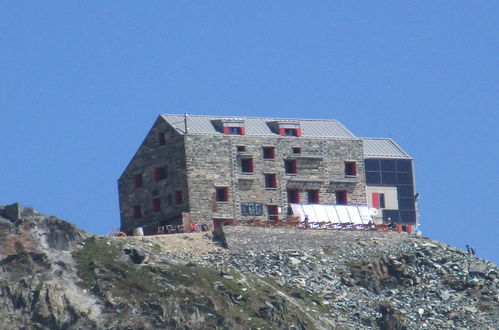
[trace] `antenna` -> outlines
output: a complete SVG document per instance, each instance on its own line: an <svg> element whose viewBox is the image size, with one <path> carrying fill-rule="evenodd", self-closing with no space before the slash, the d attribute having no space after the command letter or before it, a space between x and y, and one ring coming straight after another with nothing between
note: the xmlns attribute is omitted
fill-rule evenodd
<svg viewBox="0 0 499 330"><path fill-rule="evenodd" d="M184 123L185 133L187 136L188 132L188 127L187 123L188 115L187 113L184 113Z"/></svg>

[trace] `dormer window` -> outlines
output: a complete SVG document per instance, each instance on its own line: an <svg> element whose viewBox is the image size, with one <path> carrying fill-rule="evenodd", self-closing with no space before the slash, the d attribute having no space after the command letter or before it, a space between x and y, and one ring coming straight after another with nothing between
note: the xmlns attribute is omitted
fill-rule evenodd
<svg viewBox="0 0 499 330"><path fill-rule="evenodd" d="M222 119L212 120L212 124L213 124L217 131L221 132L226 135L244 135L246 134L245 127L245 123L243 119L235 118L229 118L225 119Z"/></svg>
<svg viewBox="0 0 499 330"><path fill-rule="evenodd" d="M245 128L243 127L236 127L230 126L232 127L224 127L224 134L229 135L245 135Z"/></svg>
<svg viewBox="0 0 499 330"><path fill-rule="evenodd" d="M280 120L278 121L273 121L267 122L268 125L274 133L278 134L281 136L291 136L298 137L302 135L302 133L299 121L291 120Z"/></svg>

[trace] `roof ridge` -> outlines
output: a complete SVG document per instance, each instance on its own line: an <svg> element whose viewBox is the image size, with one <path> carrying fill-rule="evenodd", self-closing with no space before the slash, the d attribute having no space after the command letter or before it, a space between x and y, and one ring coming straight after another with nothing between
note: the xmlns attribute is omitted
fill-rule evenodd
<svg viewBox="0 0 499 330"><path fill-rule="evenodd" d="M264 117L242 116L229 116L209 115L187 114L187 117L194 117L215 118L219 118L224 119L222 118L233 119L231 118L238 119L246 119L244 118L251 119L257 119L278 120L287 120L310 121L323 121L340 122L336 119L324 119L316 118L318 119L302 118L279 117ZM184 114L161 114L161 116L178 116L182 117L186 115Z"/></svg>

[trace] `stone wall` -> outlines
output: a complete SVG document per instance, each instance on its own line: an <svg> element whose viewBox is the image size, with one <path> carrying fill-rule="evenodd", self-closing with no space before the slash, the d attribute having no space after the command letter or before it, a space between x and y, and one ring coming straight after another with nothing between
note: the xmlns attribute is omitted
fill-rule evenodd
<svg viewBox="0 0 499 330"><path fill-rule="evenodd" d="M162 118L158 118L123 174L118 181L121 219L121 230L127 232L137 227L145 227L145 232L157 230L157 226L169 223L182 224L181 216L182 212L188 211L188 204L187 183L185 169L184 137L165 122ZM155 171L157 167L167 167L167 178L156 182ZM133 205L141 205L142 218L135 219L133 212ZM142 174L143 186L135 188L135 174ZM176 205L175 191L182 191L183 204ZM160 199L160 212L153 212L153 201L156 197ZM160 146L158 132L164 132L165 144Z"/></svg>
<svg viewBox="0 0 499 330"><path fill-rule="evenodd" d="M267 219L267 211L265 205L276 205L280 208L279 219L286 218L288 204L287 189L299 189L300 202L307 203L307 189L319 189L320 203L336 203L335 190L346 190L348 194L348 204L366 204L362 139L314 139L302 137L218 135L189 135L185 138L186 154L186 162L189 192L191 218L193 222L207 222L213 218L247 220L255 218ZM240 207L243 202L263 203L264 207L262 217L242 216ZM345 177L345 161L355 161L357 165L357 177ZM228 187L228 202L216 202L215 187ZM296 159L297 174L285 174L284 159ZM266 188L264 173L276 174L277 187L272 189ZM241 162L245 158L253 158L253 173L242 173ZM275 159L263 159L263 146L271 146L275 148ZM301 148L301 153L295 153L292 148ZM244 146L245 151L238 151L238 146Z"/></svg>

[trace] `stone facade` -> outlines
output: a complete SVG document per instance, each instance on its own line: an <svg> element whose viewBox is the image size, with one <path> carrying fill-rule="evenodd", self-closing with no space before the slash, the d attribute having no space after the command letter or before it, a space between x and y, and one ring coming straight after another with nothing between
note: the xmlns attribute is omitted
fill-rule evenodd
<svg viewBox="0 0 499 330"><path fill-rule="evenodd" d="M159 117L118 181L121 219L121 230L130 234L134 228L143 227L146 234L154 233L160 226L171 224L205 223L210 224L214 221L254 219L280 221L288 218L289 202L332 204L367 205L363 139L355 137L337 122L329 121L321 133L339 129L338 136L313 136L314 124L321 125L320 121L301 122L305 130L303 136L299 121L292 121L294 136L285 136L283 125L292 125L262 118L257 122L242 128L233 126L244 125L245 118L221 121L215 117L198 116L204 120L193 121L193 131L181 125L183 117L165 120L168 115ZM270 130L260 134L254 134L258 129L262 130ZM354 167L353 174L345 167Z"/></svg>
<svg viewBox="0 0 499 330"><path fill-rule="evenodd" d="M189 208L185 163L185 156L184 137L159 117L118 181L121 223L121 230L128 233L137 227L145 227L146 234L157 229L158 224L172 223L181 224L182 212L187 212ZM156 180L156 168L166 168L165 179ZM140 187L136 187L135 175L142 175L142 183ZM141 217L134 216L135 206L140 206ZM153 203L154 199L159 199L159 211L155 211ZM160 133L164 134L165 145L160 145L159 138ZM182 202L177 204L176 195L179 191L182 196Z"/></svg>
<svg viewBox="0 0 499 330"><path fill-rule="evenodd" d="M226 135L220 136L187 135L185 139L189 200L196 202L190 205L191 219L195 222L217 219L228 219L247 220L255 218L264 219L268 217L266 205L276 205L280 210L278 218L283 219L287 218L288 200L288 189L298 189L300 202L307 203L309 190L318 190L320 203L336 204L335 191L340 190L347 191L348 204L366 204L363 163L362 139L312 139L301 137L259 137ZM242 216L241 203L263 203L263 216ZM354 161L357 165L357 175L353 177L345 177L345 161ZM215 192L217 187L228 187L228 202L217 202ZM296 174L285 173L284 160L296 160ZM242 159L253 159L253 173L244 173L241 166ZM276 188L265 188L265 174L276 174ZM263 147L274 147L274 159L263 159ZM296 148L300 148L300 153L293 153ZM245 151L238 151L238 147L244 147Z"/></svg>

